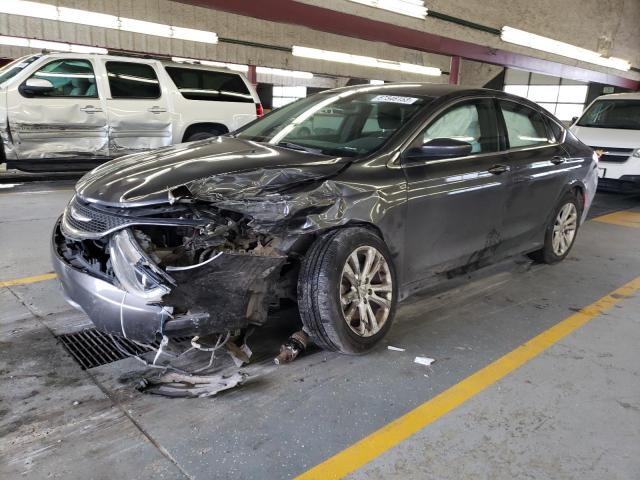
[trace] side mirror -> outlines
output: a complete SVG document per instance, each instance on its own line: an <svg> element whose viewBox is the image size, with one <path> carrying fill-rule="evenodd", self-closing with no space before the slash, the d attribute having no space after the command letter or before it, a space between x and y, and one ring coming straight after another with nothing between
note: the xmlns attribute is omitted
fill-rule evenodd
<svg viewBox="0 0 640 480"><path fill-rule="evenodd" d="M41 95L51 91L55 88L52 82L46 79L34 78L30 78L20 85L19 91L26 96L30 96Z"/></svg>
<svg viewBox="0 0 640 480"><path fill-rule="evenodd" d="M448 138L438 138L429 141L420 147L412 148L405 153L405 159L410 161L427 160L443 159L460 157L469 155L472 151L472 146L470 143Z"/></svg>
<svg viewBox="0 0 640 480"><path fill-rule="evenodd" d="M578 116L574 116L571 120L570 124L572 125L576 123L579 118Z"/></svg>

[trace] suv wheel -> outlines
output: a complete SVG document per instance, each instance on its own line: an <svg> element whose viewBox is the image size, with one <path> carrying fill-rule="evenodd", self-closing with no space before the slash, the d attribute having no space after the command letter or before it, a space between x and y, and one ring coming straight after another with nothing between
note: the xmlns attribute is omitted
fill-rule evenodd
<svg viewBox="0 0 640 480"><path fill-rule="evenodd" d="M384 337L391 326L395 313L397 294L395 269L387 247L379 237L365 228L355 227L333 231L317 239L310 249L303 261L298 281L298 301L301 318L306 330L317 345L325 349L350 354L363 353L370 349Z"/></svg>
<svg viewBox="0 0 640 480"><path fill-rule="evenodd" d="M215 130L210 130L208 131L198 131L191 134L185 141L186 142L191 142L200 140L204 140L209 138L216 137L223 134Z"/></svg>
<svg viewBox="0 0 640 480"><path fill-rule="evenodd" d="M545 242L543 248L530 254L529 257L538 262L550 264L556 263L561 261L567 256L575 241L580 222L581 214L582 213L579 200L576 194L572 193L567 193L560 201L555 210L552 218L545 232Z"/></svg>

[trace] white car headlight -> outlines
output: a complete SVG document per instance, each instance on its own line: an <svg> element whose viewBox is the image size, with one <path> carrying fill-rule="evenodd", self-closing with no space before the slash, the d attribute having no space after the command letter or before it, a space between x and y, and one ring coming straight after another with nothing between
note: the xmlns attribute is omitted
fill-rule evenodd
<svg viewBox="0 0 640 480"><path fill-rule="evenodd" d="M640 158L640 148L639 148L635 150L634 151L632 154L633 157Z"/></svg>
<svg viewBox="0 0 640 480"><path fill-rule="evenodd" d="M127 292L151 302L158 301L171 290L166 284L166 274L150 260L141 248L130 231L126 229L114 234L109 245L111 264L116 277L122 286Z"/></svg>

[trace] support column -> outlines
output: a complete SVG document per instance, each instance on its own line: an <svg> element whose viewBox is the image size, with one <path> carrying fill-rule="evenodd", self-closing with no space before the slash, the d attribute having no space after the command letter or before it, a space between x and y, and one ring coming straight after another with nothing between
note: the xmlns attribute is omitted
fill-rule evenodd
<svg viewBox="0 0 640 480"><path fill-rule="evenodd" d="M449 84L455 85L459 85L459 81L460 67L461 57L457 56L452 56L451 59L450 65Z"/></svg>
<svg viewBox="0 0 640 480"><path fill-rule="evenodd" d="M248 70L247 77L249 81L254 87L254 89L257 85L257 74L256 65L248 65Z"/></svg>

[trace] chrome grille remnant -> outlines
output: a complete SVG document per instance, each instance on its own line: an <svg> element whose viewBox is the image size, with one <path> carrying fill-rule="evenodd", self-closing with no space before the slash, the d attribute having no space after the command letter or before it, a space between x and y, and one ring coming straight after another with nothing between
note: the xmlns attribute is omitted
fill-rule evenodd
<svg viewBox="0 0 640 480"><path fill-rule="evenodd" d="M201 226L203 221L189 219L158 217L156 212L149 207L149 216L123 214L121 209L98 206L83 202L75 195L63 213L61 225L63 234L71 239L80 240L91 240L99 239L109 234L129 226L138 225Z"/></svg>

